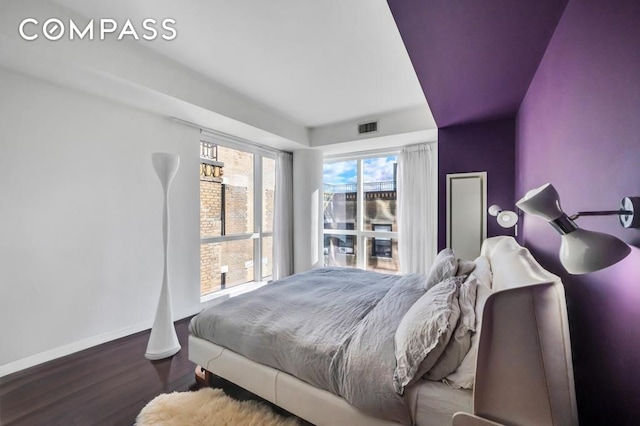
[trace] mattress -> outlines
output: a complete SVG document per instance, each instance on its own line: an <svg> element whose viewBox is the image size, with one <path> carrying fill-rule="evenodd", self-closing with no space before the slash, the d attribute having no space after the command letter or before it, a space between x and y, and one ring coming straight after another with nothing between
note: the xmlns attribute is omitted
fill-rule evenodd
<svg viewBox="0 0 640 426"><path fill-rule="evenodd" d="M220 376L289 411L317 425L383 426L400 425L398 423L370 417L352 407L343 399L329 392L318 389L294 377L267 366L257 363L211 342L189 335L189 358L212 373ZM412 415L415 424L422 426L440 426L451 425L451 417L453 413L463 411L468 413L472 412L472 391L452 388L448 385L438 382L424 380L413 386L407 387L406 396L410 402Z"/></svg>

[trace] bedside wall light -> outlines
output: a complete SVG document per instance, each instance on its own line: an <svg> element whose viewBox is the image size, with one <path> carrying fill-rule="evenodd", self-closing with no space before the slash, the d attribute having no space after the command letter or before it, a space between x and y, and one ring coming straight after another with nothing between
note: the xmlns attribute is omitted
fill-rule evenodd
<svg viewBox="0 0 640 426"><path fill-rule="evenodd" d="M518 221L518 215L513 211L508 210L504 210L498 205L494 204L489 207L488 212L490 215L496 217L497 222L501 227L506 228L510 228L516 225Z"/></svg>
<svg viewBox="0 0 640 426"><path fill-rule="evenodd" d="M631 251L630 247L618 238L608 234L585 230L578 227L574 221L581 216L594 216L617 215L622 226L626 228L635 228L640 227L640 214L633 214L640 210L640 197L624 197L619 210L579 212L571 216L566 216L561 207L558 193L552 184L548 183L538 188L531 190L520 200L515 204L524 212L541 217L549 222L561 235L560 261L570 274L583 274L596 271L612 265L624 259Z"/></svg>

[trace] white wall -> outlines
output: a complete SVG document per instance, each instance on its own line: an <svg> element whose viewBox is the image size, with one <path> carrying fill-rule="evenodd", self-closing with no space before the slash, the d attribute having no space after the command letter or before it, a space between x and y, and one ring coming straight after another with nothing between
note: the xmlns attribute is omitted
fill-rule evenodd
<svg viewBox="0 0 640 426"><path fill-rule="evenodd" d="M158 151L178 153L182 160L171 191L170 281L176 318L197 312L199 305L199 242L198 131L163 118L0 68L0 240L0 376L42 361L147 328L153 320L162 277L161 188L150 162L150 153Z"/></svg>
<svg viewBox="0 0 640 426"><path fill-rule="evenodd" d="M323 266L322 236L324 223L323 216L323 153L318 150L307 149L293 151L293 188L294 210L294 273L299 273L314 268Z"/></svg>

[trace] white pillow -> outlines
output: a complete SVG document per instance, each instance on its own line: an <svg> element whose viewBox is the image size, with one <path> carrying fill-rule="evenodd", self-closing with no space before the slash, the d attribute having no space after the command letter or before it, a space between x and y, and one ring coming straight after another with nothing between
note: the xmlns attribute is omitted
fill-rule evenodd
<svg viewBox="0 0 640 426"><path fill-rule="evenodd" d="M459 317L459 306L456 310L459 287L463 281L463 277L452 277L434 286L412 305L403 317L395 333L395 349L396 367L393 378L394 387L397 393L402 394L406 386L414 382L433 366L447 346Z"/></svg>
<svg viewBox="0 0 640 426"><path fill-rule="evenodd" d="M455 276L458 268L458 261L452 249L447 248L440 251L434 260L427 277L424 288L428 290L437 284L451 277Z"/></svg>
<svg viewBox="0 0 640 426"><path fill-rule="evenodd" d="M471 274L461 285L460 288L458 301L460 312L460 318L453 334L445 350L436 363L423 377L429 380L439 381L455 371L459 367L470 348L472 331L476 329L475 319L476 289L478 282L477 278Z"/></svg>
<svg viewBox="0 0 640 426"><path fill-rule="evenodd" d="M459 367L452 373L447 376L446 380L452 387L456 388L473 389L475 377L476 363L477 354L482 321L483 311L487 298L491 295L492 291L487 285L479 283L476 290L476 302L475 306L476 322L476 332L471 335L471 345L469 350L462 361Z"/></svg>
<svg viewBox="0 0 640 426"><path fill-rule="evenodd" d="M488 258L484 256L480 256L474 260L476 266L472 274L478 278L479 284L483 284L492 289L493 276Z"/></svg>

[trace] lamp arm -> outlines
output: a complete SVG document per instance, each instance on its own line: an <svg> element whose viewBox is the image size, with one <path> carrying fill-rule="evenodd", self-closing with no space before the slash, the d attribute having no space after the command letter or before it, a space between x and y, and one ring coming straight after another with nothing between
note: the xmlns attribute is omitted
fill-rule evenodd
<svg viewBox="0 0 640 426"><path fill-rule="evenodd" d="M578 212L568 218L572 220L575 220L582 216L594 216L625 215L630 215L634 212L627 210L609 210L607 211L592 211Z"/></svg>

